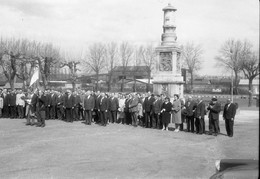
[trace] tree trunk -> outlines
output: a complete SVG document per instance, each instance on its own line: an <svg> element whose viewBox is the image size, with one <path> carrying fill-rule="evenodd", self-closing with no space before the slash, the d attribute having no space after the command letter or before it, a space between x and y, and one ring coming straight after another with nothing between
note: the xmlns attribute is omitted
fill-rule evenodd
<svg viewBox="0 0 260 179"><path fill-rule="evenodd" d="M14 90L14 79L12 78L8 80L10 81L9 82L11 90Z"/></svg>
<svg viewBox="0 0 260 179"><path fill-rule="evenodd" d="M124 76L122 79L121 88L121 92L125 91L124 90Z"/></svg>
<svg viewBox="0 0 260 179"><path fill-rule="evenodd" d="M72 80L72 84L73 92L74 92L76 88L76 84L74 80Z"/></svg>
<svg viewBox="0 0 260 179"><path fill-rule="evenodd" d="M234 71L235 75L234 84L234 89L233 93L234 95L238 95L238 72L236 71Z"/></svg>
<svg viewBox="0 0 260 179"><path fill-rule="evenodd" d="M190 72L191 76L191 94L193 94L193 72Z"/></svg>
<svg viewBox="0 0 260 179"><path fill-rule="evenodd" d="M249 78L249 87L248 85L249 89L249 97L248 106L251 107L252 105L253 97L252 93L253 95L253 87L252 82L253 84L253 78Z"/></svg>
<svg viewBox="0 0 260 179"><path fill-rule="evenodd" d="M99 92L99 72L96 72L96 88L95 86L97 92L98 90Z"/></svg>
<svg viewBox="0 0 260 179"><path fill-rule="evenodd" d="M148 85L146 91L149 92L150 91L150 87L151 75L151 71L149 71L148 74Z"/></svg>
<svg viewBox="0 0 260 179"><path fill-rule="evenodd" d="M109 74L109 77L107 85L108 85L108 92L110 92L111 88L111 86L112 74Z"/></svg>

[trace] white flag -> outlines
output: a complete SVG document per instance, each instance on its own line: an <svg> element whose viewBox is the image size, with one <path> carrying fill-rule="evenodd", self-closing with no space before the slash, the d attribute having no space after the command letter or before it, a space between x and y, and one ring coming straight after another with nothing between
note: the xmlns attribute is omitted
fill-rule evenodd
<svg viewBox="0 0 260 179"><path fill-rule="evenodd" d="M33 84L39 79L39 69L36 69L34 72L34 73L31 78L30 85L31 87L32 85Z"/></svg>

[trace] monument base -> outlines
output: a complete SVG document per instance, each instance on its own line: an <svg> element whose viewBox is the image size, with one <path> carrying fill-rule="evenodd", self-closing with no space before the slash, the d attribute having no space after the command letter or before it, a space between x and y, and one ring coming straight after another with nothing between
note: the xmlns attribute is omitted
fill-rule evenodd
<svg viewBox="0 0 260 179"><path fill-rule="evenodd" d="M183 85L184 83L183 78L182 76L164 75L160 74L155 77L153 81L153 90L155 94L164 94L171 98L173 98L174 94L178 94L181 97L183 97Z"/></svg>

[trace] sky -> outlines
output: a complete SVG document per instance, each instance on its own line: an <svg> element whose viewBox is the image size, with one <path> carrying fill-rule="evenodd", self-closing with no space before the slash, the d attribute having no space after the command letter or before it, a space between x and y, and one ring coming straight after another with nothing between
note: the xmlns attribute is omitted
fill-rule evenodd
<svg viewBox="0 0 260 179"><path fill-rule="evenodd" d="M161 39L163 20L163 13L162 9L170 3L176 8L177 40L179 45L189 42L193 42L202 46L204 52L202 58L203 62L201 71L196 72L201 75L230 75L228 72L216 66L215 56L217 56L219 50L225 41L231 38L242 40L249 40L254 46L254 50L259 49L259 1L255 0L150 0L47 0L0 0L0 36L5 37L26 38L43 42L50 42L64 50L74 54L84 53L89 45L96 42L118 42L127 41L136 45L155 44L159 44Z"/></svg>

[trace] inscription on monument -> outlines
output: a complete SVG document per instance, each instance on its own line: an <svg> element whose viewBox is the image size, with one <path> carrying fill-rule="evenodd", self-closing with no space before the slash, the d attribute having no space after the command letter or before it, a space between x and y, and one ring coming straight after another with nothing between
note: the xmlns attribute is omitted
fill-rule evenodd
<svg viewBox="0 0 260 179"><path fill-rule="evenodd" d="M172 52L160 52L160 57L159 70L162 71L172 71Z"/></svg>

